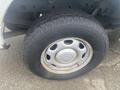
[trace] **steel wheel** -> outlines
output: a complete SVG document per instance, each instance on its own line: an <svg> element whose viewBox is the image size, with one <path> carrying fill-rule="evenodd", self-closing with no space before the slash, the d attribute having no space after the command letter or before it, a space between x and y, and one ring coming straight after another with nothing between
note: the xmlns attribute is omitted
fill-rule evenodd
<svg viewBox="0 0 120 90"><path fill-rule="evenodd" d="M43 52L41 56L41 60L40 58L42 64L44 68L50 72L57 74L66 74L75 72L81 69L85 66L90 62L93 55L93 50L90 44L86 41L82 39L78 38L70 37L72 38L66 38L58 40L49 45Z"/></svg>

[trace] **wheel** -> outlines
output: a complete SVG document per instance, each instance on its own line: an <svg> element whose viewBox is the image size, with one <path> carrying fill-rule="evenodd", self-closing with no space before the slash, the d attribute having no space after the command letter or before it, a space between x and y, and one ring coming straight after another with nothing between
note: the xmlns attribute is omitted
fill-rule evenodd
<svg viewBox="0 0 120 90"><path fill-rule="evenodd" d="M59 15L58 17L54 16L49 19L51 20L46 20L46 22L42 23L40 21L36 23L37 24L32 27L33 32L30 33L25 39L23 55L26 66L34 73L44 78L56 80L62 80L74 78L84 74L88 72L97 66L101 61L105 55L109 45L108 38L108 37L103 28L103 27L93 20L90 19L92 18L87 18L83 16L75 15Z"/></svg>

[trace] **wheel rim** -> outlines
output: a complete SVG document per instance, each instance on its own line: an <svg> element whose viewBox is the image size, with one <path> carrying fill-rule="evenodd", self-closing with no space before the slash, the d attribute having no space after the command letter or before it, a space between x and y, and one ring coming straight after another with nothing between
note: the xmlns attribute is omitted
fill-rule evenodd
<svg viewBox="0 0 120 90"><path fill-rule="evenodd" d="M91 61L93 54L93 50L91 45L86 41L82 39L78 38L71 37L69 38L64 38L56 41L52 43L48 46L46 47L41 56L40 60L42 65L47 71L57 74L66 74L73 73L77 71L78 71L84 67Z"/></svg>

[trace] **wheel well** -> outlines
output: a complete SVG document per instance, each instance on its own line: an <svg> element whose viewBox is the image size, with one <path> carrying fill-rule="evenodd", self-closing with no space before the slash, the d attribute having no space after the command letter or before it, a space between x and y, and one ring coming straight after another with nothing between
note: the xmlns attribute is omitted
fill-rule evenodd
<svg viewBox="0 0 120 90"><path fill-rule="evenodd" d="M6 14L4 18L5 25L10 29L23 28L21 29L25 28L25 29L29 28L34 21L40 17L40 15L45 14L52 11L59 11L61 8L62 10L69 9L75 9L80 10L80 9L89 14L93 14L91 13L95 11L98 6L101 1L104 1L102 0L91 0L93 1L85 0L13 0L13 1L6 12ZM100 10L97 14L99 16L100 16L101 23L104 24L103 22L107 21L108 20L103 21L105 20L102 21L102 16L101 12L105 11L106 9L105 5L102 9L101 7ZM108 22L104 23L107 24L108 24ZM96 18L99 19L99 17ZM107 10L106 12L108 12Z"/></svg>

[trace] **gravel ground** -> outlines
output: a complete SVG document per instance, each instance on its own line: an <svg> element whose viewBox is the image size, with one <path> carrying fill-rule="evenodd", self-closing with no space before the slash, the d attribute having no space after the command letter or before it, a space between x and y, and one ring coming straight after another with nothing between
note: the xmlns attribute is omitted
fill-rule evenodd
<svg viewBox="0 0 120 90"><path fill-rule="evenodd" d="M117 35L112 36L111 46L109 51L102 63L99 66L89 73L88 74L78 78L64 81L54 81L43 79L35 75L28 70L24 65L22 59L22 47L24 36L20 36L8 39L7 41L12 43L11 47L12 46L9 50L4 51L0 51L0 90L120 90L120 41L114 41L113 37L117 37L116 36Z"/></svg>

